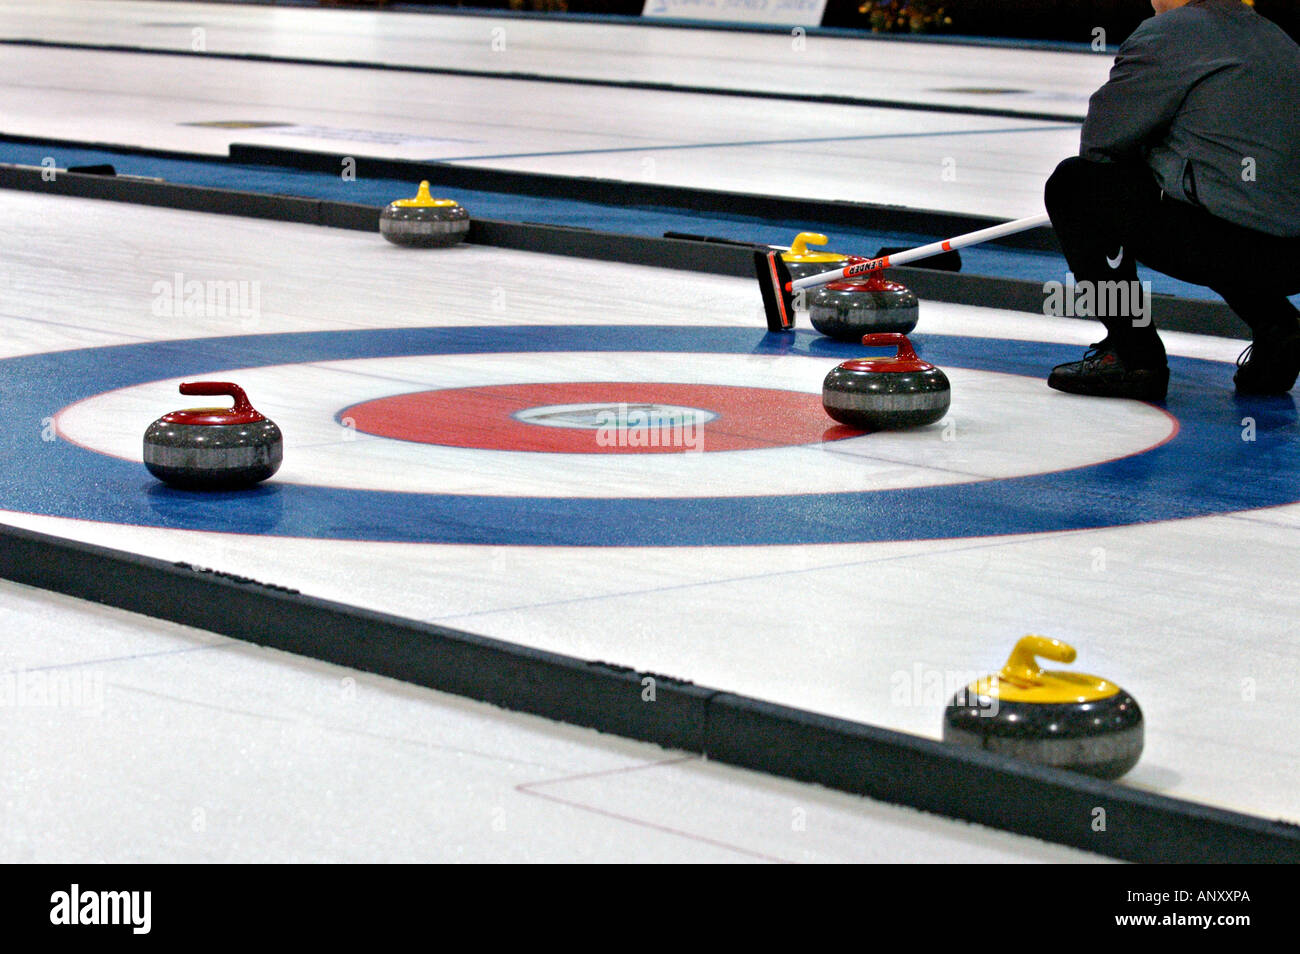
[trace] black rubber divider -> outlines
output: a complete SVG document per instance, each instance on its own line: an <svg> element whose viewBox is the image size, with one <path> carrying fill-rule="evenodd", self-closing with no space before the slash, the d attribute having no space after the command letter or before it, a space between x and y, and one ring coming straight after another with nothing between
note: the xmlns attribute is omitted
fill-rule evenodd
<svg viewBox="0 0 1300 954"><path fill-rule="evenodd" d="M62 172L47 182L38 168L0 165L0 188L115 201L209 213L225 214L377 232L379 207L300 197L264 194L117 177ZM474 219L466 239L472 243L544 253L742 277L753 276L752 252L744 246L620 234L571 227ZM1043 285L1029 281L937 271L903 266L891 269L889 273L925 299L1042 314L1045 297ZM1246 335L1245 327L1225 304L1158 295L1153 297L1153 318L1162 329L1241 338Z"/></svg>
<svg viewBox="0 0 1300 954"><path fill-rule="evenodd" d="M700 213L717 213L765 220L806 221L819 224L948 237L1001 224L1003 220L991 217L877 204L764 195L668 185L506 170L452 163L380 158L234 143L229 146L230 162L241 165L265 165L338 175L345 161L355 163L356 176L371 179L403 179L417 184L421 179L448 190L456 188L612 205L620 207L665 206ZM1061 253L1055 230L1041 227L1006 237L996 243L1005 247Z"/></svg>
<svg viewBox="0 0 1300 954"><path fill-rule="evenodd" d="M1027 835L1125 860L1141 862L1291 862L1300 861L1300 827L1174 799L1063 771L1011 760L988 752L953 748L940 742L722 693L709 702L708 758Z"/></svg>
<svg viewBox="0 0 1300 954"><path fill-rule="evenodd" d="M648 236L625 235L577 228L541 224L504 222L472 219L467 241L491 246L606 261L638 264L687 271L755 278L752 253L746 248ZM755 306L757 315L759 299L755 283ZM756 318L756 324L762 325L762 318Z"/></svg>
<svg viewBox="0 0 1300 954"><path fill-rule="evenodd" d="M0 187L56 195L106 200L157 207L311 224L322 224L321 201L317 199L265 194L120 177L61 172L48 179L42 174L42 170L29 167L0 165ZM377 230L379 209L372 209L372 228Z"/></svg>
<svg viewBox="0 0 1300 954"><path fill-rule="evenodd" d="M16 582L531 714L700 755L716 761L885 801L1127 860L1151 862L1300 862L1300 827L1219 810L868 725L844 721L718 691L668 677L532 649L465 632L336 603L242 577L164 561L12 527L0 526L0 577Z"/></svg>
<svg viewBox="0 0 1300 954"><path fill-rule="evenodd" d="M902 102L889 99L775 91L762 91L649 82L548 75L544 74L396 64L372 61L338 60L233 52L208 52L115 44L99 44L20 38L0 38L0 45L21 46L141 55L175 56L331 68L341 68L468 77L472 78L585 86L806 103L815 103L1053 122L1083 123L1079 115L1043 112L1026 112L1002 108Z"/></svg>

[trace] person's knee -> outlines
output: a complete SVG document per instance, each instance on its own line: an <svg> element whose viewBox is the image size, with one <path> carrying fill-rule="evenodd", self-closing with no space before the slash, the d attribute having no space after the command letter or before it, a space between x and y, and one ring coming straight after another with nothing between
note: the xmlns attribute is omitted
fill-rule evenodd
<svg viewBox="0 0 1300 954"><path fill-rule="evenodd" d="M1049 188L1054 181L1059 186L1076 181L1086 174L1086 170L1093 164L1079 156L1070 156L1060 162L1048 180Z"/></svg>
<svg viewBox="0 0 1300 954"><path fill-rule="evenodd" d="M1044 199L1048 214L1055 220L1080 201L1087 189L1088 176L1087 171L1087 161L1076 155L1062 161L1048 179L1045 186Z"/></svg>

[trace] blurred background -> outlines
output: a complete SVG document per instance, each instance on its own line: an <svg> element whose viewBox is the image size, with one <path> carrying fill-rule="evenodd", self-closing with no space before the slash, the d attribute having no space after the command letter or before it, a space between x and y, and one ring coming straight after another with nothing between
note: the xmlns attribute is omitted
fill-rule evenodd
<svg viewBox="0 0 1300 954"><path fill-rule="evenodd" d="M821 26L891 33L943 33L972 36L1091 42L1095 28L1105 29L1107 44L1120 44L1152 10L1149 0L827 0ZM515 10L519 11L640 16L648 5L644 0L467 0L438 4L405 3L394 0L320 0L320 5L346 7L383 7L402 10L433 6ZM1300 38L1300 4L1295 0L1242 0L1289 31L1293 37ZM297 0L310 5L314 0Z"/></svg>

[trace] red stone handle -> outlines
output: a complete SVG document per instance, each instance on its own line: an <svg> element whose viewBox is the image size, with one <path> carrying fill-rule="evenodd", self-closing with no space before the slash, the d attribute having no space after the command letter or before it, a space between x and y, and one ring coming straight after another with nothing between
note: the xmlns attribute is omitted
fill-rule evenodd
<svg viewBox="0 0 1300 954"><path fill-rule="evenodd" d="M880 347L897 346L896 358L907 360L917 360L918 358L910 341L905 334L897 333L876 333L865 335L862 340L863 345L873 347Z"/></svg>
<svg viewBox="0 0 1300 954"><path fill-rule="evenodd" d="M179 384L179 390L181 394L189 396L211 396L224 395L234 398L234 404L230 410L232 412L255 412L242 387L230 382L188 382Z"/></svg>

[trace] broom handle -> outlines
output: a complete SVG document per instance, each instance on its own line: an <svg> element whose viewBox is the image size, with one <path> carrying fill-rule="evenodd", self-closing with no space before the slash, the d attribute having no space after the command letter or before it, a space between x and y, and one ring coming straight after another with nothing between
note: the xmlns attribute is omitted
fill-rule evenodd
<svg viewBox="0 0 1300 954"><path fill-rule="evenodd" d="M825 272L792 281L787 286L788 291L813 287L925 258L941 253L979 244L1050 223L1050 217L1045 213L1008 222L938 242Z"/></svg>

